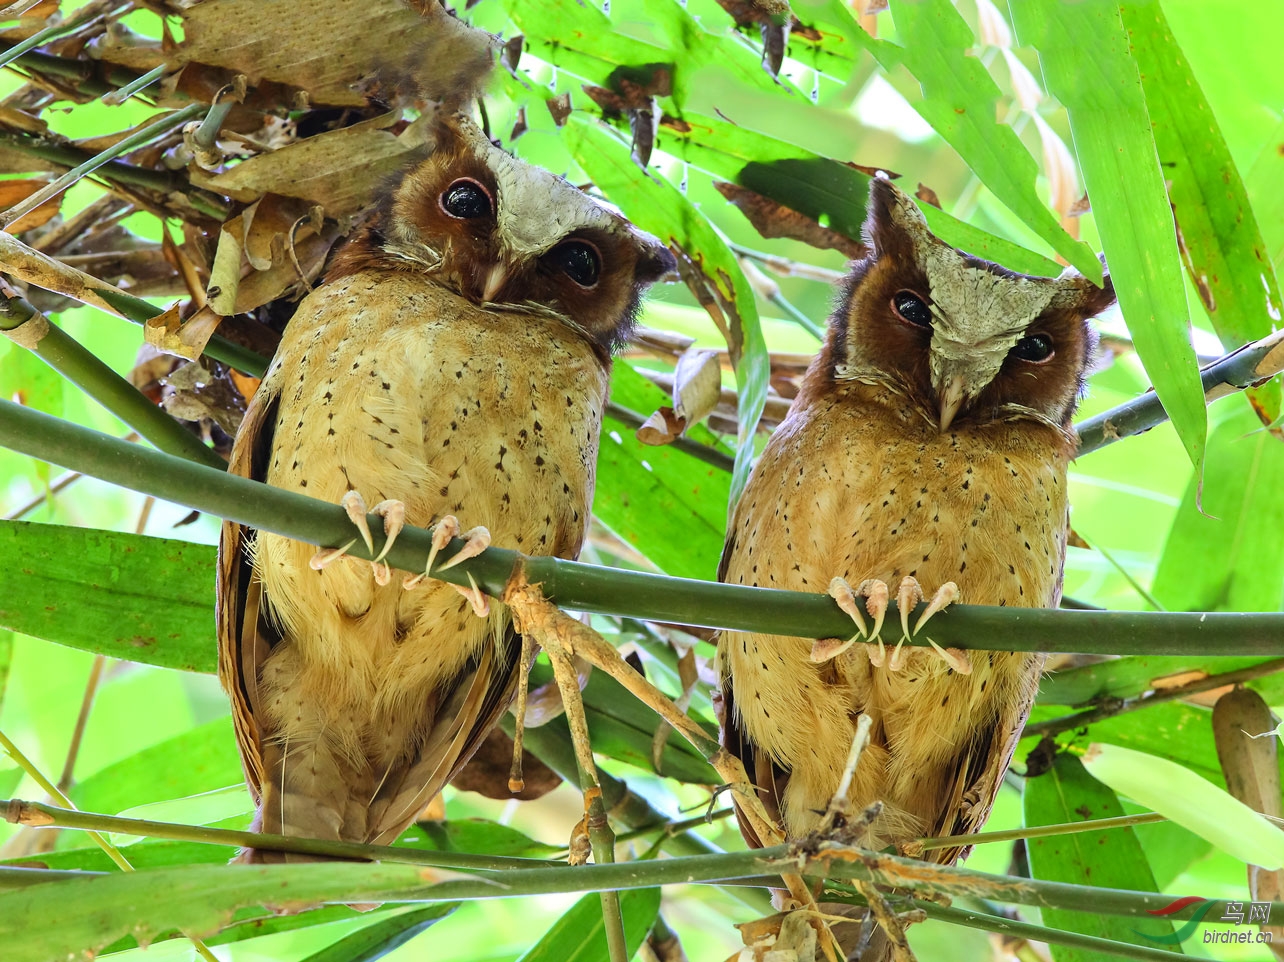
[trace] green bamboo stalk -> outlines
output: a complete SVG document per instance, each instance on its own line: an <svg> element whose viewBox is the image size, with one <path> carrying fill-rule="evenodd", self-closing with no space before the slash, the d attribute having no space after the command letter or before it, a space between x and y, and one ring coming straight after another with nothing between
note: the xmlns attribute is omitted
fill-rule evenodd
<svg viewBox="0 0 1284 962"><path fill-rule="evenodd" d="M1014 829L970 834L924 838L908 843L905 847L906 852L916 856L927 850L946 848L957 845L971 845L1055 836L1105 830L1164 821L1168 818L1155 812L1128 815L1040 826L1028 826Z"/></svg>
<svg viewBox="0 0 1284 962"><path fill-rule="evenodd" d="M21 201L0 214L0 226L7 226L67 189L79 180L120 156L130 152L168 133L177 127L205 112L206 108L200 104L191 104L159 119L82 162L40 190Z"/></svg>
<svg viewBox="0 0 1284 962"><path fill-rule="evenodd" d="M59 327L51 323L30 303L19 297L5 298L0 295L0 328L15 342L30 350L162 451L221 470L225 470L226 462L170 416L153 404L136 389Z"/></svg>
<svg viewBox="0 0 1284 962"><path fill-rule="evenodd" d="M541 868L564 865L561 861L483 855L364 844L197 826L84 812L42 803L14 799L0 802L0 813L10 823L41 826L47 825L90 832L111 832L150 838L159 838L224 846L258 848L343 859L382 861L421 865L465 871L487 871Z"/></svg>
<svg viewBox="0 0 1284 962"><path fill-rule="evenodd" d="M104 104L113 105L119 105L130 99L134 95L162 78L170 68L167 64L162 63L121 87L103 95L100 99Z"/></svg>
<svg viewBox="0 0 1284 962"><path fill-rule="evenodd" d="M577 610L679 624L817 638L851 636L852 624L828 596L681 579L548 558L532 558L507 549L494 548L440 574L446 580L466 585L470 573L487 593L500 598L517 564L558 605ZM101 434L9 402L0 400L0 445L146 494L301 541L331 547L349 544L355 533L342 508L225 473ZM938 643L965 648L1031 651L1171 654L1284 655L1284 613L1184 613L1062 610L958 605L941 612L932 620L932 636ZM420 572L430 547L430 531L407 526L387 556L394 568ZM360 542L351 549L355 557L371 556ZM382 521L372 516L371 530L382 533ZM382 535L375 534L375 551L382 549ZM927 644L922 634L911 644Z"/></svg>

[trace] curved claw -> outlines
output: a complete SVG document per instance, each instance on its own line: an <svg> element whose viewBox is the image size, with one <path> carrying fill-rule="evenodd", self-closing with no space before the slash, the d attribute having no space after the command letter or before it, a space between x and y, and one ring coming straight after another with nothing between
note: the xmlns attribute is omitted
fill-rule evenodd
<svg viewBox="0 0 1284 962"><path fill-rule="evenodd" d="M866 609L874 621L868 637L875 638L879 636L885 617L889 601L889 589L885 582L878 579L866 579L856 588L856 593L866 599Z"/></svg>
<svg viewBox="0 0 1284 962"><path fill-rule="evenodd" d="M931 617L959 599L960 593L958 586L953 582L946 582L937 589L923 614L918 619L913 630L915 635Z"/></svg>
<svg viewBox="0 0 1284 962"><path fill-rule="evenodd" d="M850 617L856 626L859 638L868 638L866 625L854 592L846 580L841 577L833 577L827 588L827 594L834 599L840 609ZM813 650L813 661L817 660Z"/></svg>
<svg viewBox="0 0 1284 962"><path fill-rule="evenodd" d="M469 601L475 615L479 617L487 617L489 613L489 598L480 589L470 572L468 578L471 587L467 588L452 584L451 587Z"/></svg>
<svg viewBox="0 0 1284 962"><path fill-rule="evenodd" d="M944 649L931 639L927 638L929 643L935 651L949 667L959 674L968 676L972 671L972 666L968 655L965 650L955 648Z"/></svg>
<svg viewBox="0 0 1284 962"><path fill-rule="evenodd" d="M924 597L921 587L916 579L912 576L905 576L902 581L897 591L897 603L902 629L902 641L912 636L908 621L910 612Z"/></svg>
<svg viewBox="0 0 1284 962"><path fill-rule="evenodd" d="M410 576L403 580L403 589L410 590L417 588L422 581L431 576L432 567L440 550L447 546L453 538L458 537L461 529L457 518L451 514L442 517L432 529L432 536L430 549L425 566L425 570L421 574Z"/></svg>
<svg viewBox="0 0 1284 962"><path fill-rule="evenodd" d="M483 526L477 526L465 533L466 543L457 553L439 567L439 572L448 569L462 562L478 555L491 545L491 537L489 531Z"/></svg>

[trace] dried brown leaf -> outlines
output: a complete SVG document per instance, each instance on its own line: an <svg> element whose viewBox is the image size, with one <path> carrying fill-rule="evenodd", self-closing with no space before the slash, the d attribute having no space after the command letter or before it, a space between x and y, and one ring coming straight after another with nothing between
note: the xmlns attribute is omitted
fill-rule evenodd
<svg viewBox="0 0 1284 962"><path fill-rule="evenodd" d="M0 211L15 205L48 186L49 181L36 179L10 179L0 181ZM10 233L18 234L43 225L59 213L63 194L48 200L3 229Z"/></svg>
<svg viewBox="0 0 1284 962"><path fill-rule="evenodd" d="M164 352L192 360L200 356L222 317L208 306L200 309L185 322L180 321L177 302L161 314L147 320L144 325L144 338L147 343Z"/></svg>
<svg viewBox="0 0 1284 962"><path fill-rule="evenodd" d="M714 186L747 217L756 230L765 238L787 238L801 241L817 248L837 250L852 259L863 257L867 252L865 245L828 228L804 214L739 185L717 181Z"/></svg>
<svg viewBox="0 0 1284 962"><path fill-rule="evenodd" d="M674 374L673 394L674 410L677 416L688 424L697 423L709 414L718 404L722 385L718 351L706 349L688 349L679 357Z"/></svg>
<svg viewBox="0 0 1284 962"><path fill-rule="evenodd" d="M509 778L514 746L513 739L497 727L491 731L477 752L451 783L456 789L478 792L485 797L504 800L514 798L525 801L539 798L556 788L563 779L529 751L522 750L522 767L524 786L521 792L514 793L509 790Z"/></svg>
<svg viewBox="0 0 1284 962"><path fill-rule="evenodd" d="M421 147L419 130L411 126L400 137L386 129L396 121L396 114L388 114L341 129L318 134L273 152L253 157L216 176L193 171L192 184L223 193L250 204L264 194L273 193L305 200L323 207L328 218L339 219L367 208L381 182L407 164Z"/></svg>
<svg viewBox="0 0 1284 962"><path fill-rule="evenodd" d="M640 443L652 446L660 446L672 443L685 430L687 422L676 415L672 407L662 406L648 417L644 423L636 430L636 438Z"/></svg>

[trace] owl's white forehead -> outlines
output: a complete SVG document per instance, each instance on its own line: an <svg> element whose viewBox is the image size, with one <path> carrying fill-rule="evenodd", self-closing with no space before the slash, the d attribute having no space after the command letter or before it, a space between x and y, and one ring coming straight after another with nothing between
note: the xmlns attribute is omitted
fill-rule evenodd
<svg viewBox="0 0 1284 962"><path fill-rule="evenodd" d="M1015 341L1035 319L1057 299L1066 285L1057 279L1004 275L970 263L969 258L932 235L920 211L908 197L898 192L892 215L898 226L910 236L917 266L927 278L934 316L933 326L937 334L956 342L979 344L992 340Z"/></svg>
<svg viewBox="0 0 1284 962"><path fill-rule="evenodd" d="M486 141L484 147L487 165L494 173L498 195L496 199L498 235L510 253L519 257L533 257L545 252L570 233L585 229L617 232L628 229L624 220L604 205L560 178L539 167L517 159Z"/></svg>

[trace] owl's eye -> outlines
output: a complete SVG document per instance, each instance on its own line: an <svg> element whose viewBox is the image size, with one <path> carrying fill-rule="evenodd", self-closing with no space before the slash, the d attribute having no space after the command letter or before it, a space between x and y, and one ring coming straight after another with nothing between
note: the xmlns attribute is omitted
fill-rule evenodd
<svg viewBox="0 0 1284 962"><path fill-rule="evenodd" d="M900 290L893 295L892 300L893 309L900 319L914 326L925 328L930 328L932 324L931 312L924 300L909 290Z"/></svg>
<svg viewBox="0 0 1284 962"><path fill-rule="evenodd" d="M1027 336L1018 341L1011 351L1011 355L1020 360L1032 363L1041 363L1046 361L1054 355L1054 348L1052 340L1048 335L1040 333Z"/></svg>
<svg viewBox="0 0 1284 962"><path fill-rule="evenodd" d="M491 195L478 183L470 179L460 179L451 184L441 196L439 203L444 212L457 219L473 219L489 216L492 212Z"/></svg>
<svg viewBox="0 0 1284 962"><path fill-rule="evenodd" d="M599 276L601 265L600 254L594 246L586 242L578 240L571 240L557 246L546 256L549 263L563 272L581 287L589 288L595 285Z"/></svg>

